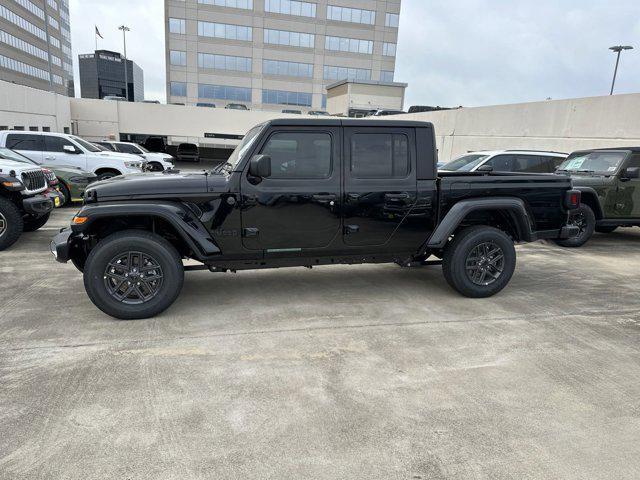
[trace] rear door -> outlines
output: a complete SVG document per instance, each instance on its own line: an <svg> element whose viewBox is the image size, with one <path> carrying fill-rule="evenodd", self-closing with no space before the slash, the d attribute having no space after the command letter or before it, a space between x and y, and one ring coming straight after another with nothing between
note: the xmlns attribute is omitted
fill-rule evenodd
<svg viewBox="0 0 640 480"><path fill-rule="evenodd" d="M351 246L384 246L389 249L404 249L412 235L408 232L406 220L417 200L415 129L398 127L354 127L344 127L344 161L343 234L344 244ZM416 244L413 238L411 243Z"/></svg>
<svg viewBox="0 0 640 480"><path fill-rule="evenodd" d="M34 161L39 164L43 164L43 139L42 135L34 134L13 134L9 133L7 135L5 144L6 148L12 149Z"/></svg>
<svg viewBox="0 0 640 480"><path fill-rule="evenodd" d="M618 188L616 204L616 216L627 219L636 219L640 218L640 179L631 179L626 177L625 173L627 168L640 168L640 154L632 154L626 161L626 163L618 178Z"/></svg>
<svg viewBox="0 0 640 480"><path fill-rule="evenodd" d="M271 156L272 174L269 178L255 179L248 174L248 165L243 173L241 182L242 204L242 242L244 247L250 250L262 250L267 254L283 254L297 252L307 249L325 249L340 237L340 129L336 127L284 127L271 130L254 153Z"/></svg>

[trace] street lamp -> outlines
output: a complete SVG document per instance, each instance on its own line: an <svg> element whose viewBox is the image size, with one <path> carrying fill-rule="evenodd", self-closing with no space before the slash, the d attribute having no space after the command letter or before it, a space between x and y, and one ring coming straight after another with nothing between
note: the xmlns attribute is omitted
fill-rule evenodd
<svg viewBox="0 0 640 480"><path fill-rule="evenodd" d="M130 32L130 28L124 25L117 28L123 32L124 53L125 75L125 96L127 101L129 101L128 80L128 67L126 47L126 32Z"/></svg>
<svg viewBox="0 0 640 480"><path fill-rule="evenodd" d="M616 62L611 90L610 95L613 95L615 84L621 53L624 50L630 50L634 47L626 45L628 46L624 46L620 45L618 46L613 46L608 49L612 50L612 51L617 53L617 57Z"/></svg>

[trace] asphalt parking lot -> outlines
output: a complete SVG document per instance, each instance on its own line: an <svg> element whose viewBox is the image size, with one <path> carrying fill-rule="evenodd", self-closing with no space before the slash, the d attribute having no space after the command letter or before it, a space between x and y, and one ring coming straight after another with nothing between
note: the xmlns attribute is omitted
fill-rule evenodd
<svg viewBox="0 0 640 480"><path fill-rule="evenodd" d="M596 235L585 248L570 251L542 242L518 247L519 265L511 284L498 297L482 300L463 299L446 285L439 267L404 269L391 265L284 269L233 274L189 273L179 301L158 319L119 322L99 312L85 296L81 275L70 265L56 264L47 247L56 230L68 224L74 209L62 209L41 231L25 235L13 249L0 253L0 478L5 479L318 479L640 479L640 229L624 229L609 235Z"/></svg>

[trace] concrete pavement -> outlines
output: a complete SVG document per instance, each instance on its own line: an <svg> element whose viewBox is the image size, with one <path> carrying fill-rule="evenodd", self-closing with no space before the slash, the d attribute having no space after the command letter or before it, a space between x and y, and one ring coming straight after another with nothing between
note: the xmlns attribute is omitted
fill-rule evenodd
<svg viewBox="0 0 640 480"><path fill-rule="evenodd" d="M47 249L56 229L67 224L74 210L58 210L43 231L25 235L13 249L0 253L0 479L294 479L637 479L640 475L640 229L628 229L608 235L597 235L584 249L568 250L540 242L518 248L518 268L509 287L493 299L473 300L460 297L445 284L439 268L405 269L390 265L301 268L231 274L187 273L183 294L169 311L150 321L117 321L96 310L84 293L81 275L70 265L56 264Z"/></svg>

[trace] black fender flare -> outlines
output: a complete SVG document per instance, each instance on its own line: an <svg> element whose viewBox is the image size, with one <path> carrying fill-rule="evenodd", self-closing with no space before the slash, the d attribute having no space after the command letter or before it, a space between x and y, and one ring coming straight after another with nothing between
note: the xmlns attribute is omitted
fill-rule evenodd
<svg viewBox="0 0 640 480"><path fill-rule="evenodd" d="M425 249L440 249L445 246L449 238L467 215L472 212L486 210L501 210L509 213L516 227L519 238L524 241L530 241L533 237L531 219L523 200L516 197L490 197L486 198L473 198L462 200L457 203L452 207L441 221L425 245Z"/></svg>
<svg viewBox="0 0 640 480"><path fill-rule="evenodd" d="M159 218L169 223L190 248L198 260L202 260L210 256L220 254L221 250L197 216L185 205L179 202L161 201L150 202L146 201L121 202L110 202L85 205L76 215L80 217L87 217L87 221L81 225L76 224L72 225L72 230L76 233L84 233L90 230L92 224L99 219L123 217L151 217Z"/></svg>
<svg viewBox="0 0 640 480"><path fill-rule="evenodd" d="M594 197L596 209L594 212L596 219L600 219L604 218L604 212L602 208L598 194L594 188L590 187L578 186L574 186L573 189L581 192L582 198L586 196ZM580 203L585 203L584 201Z"/></svg>

